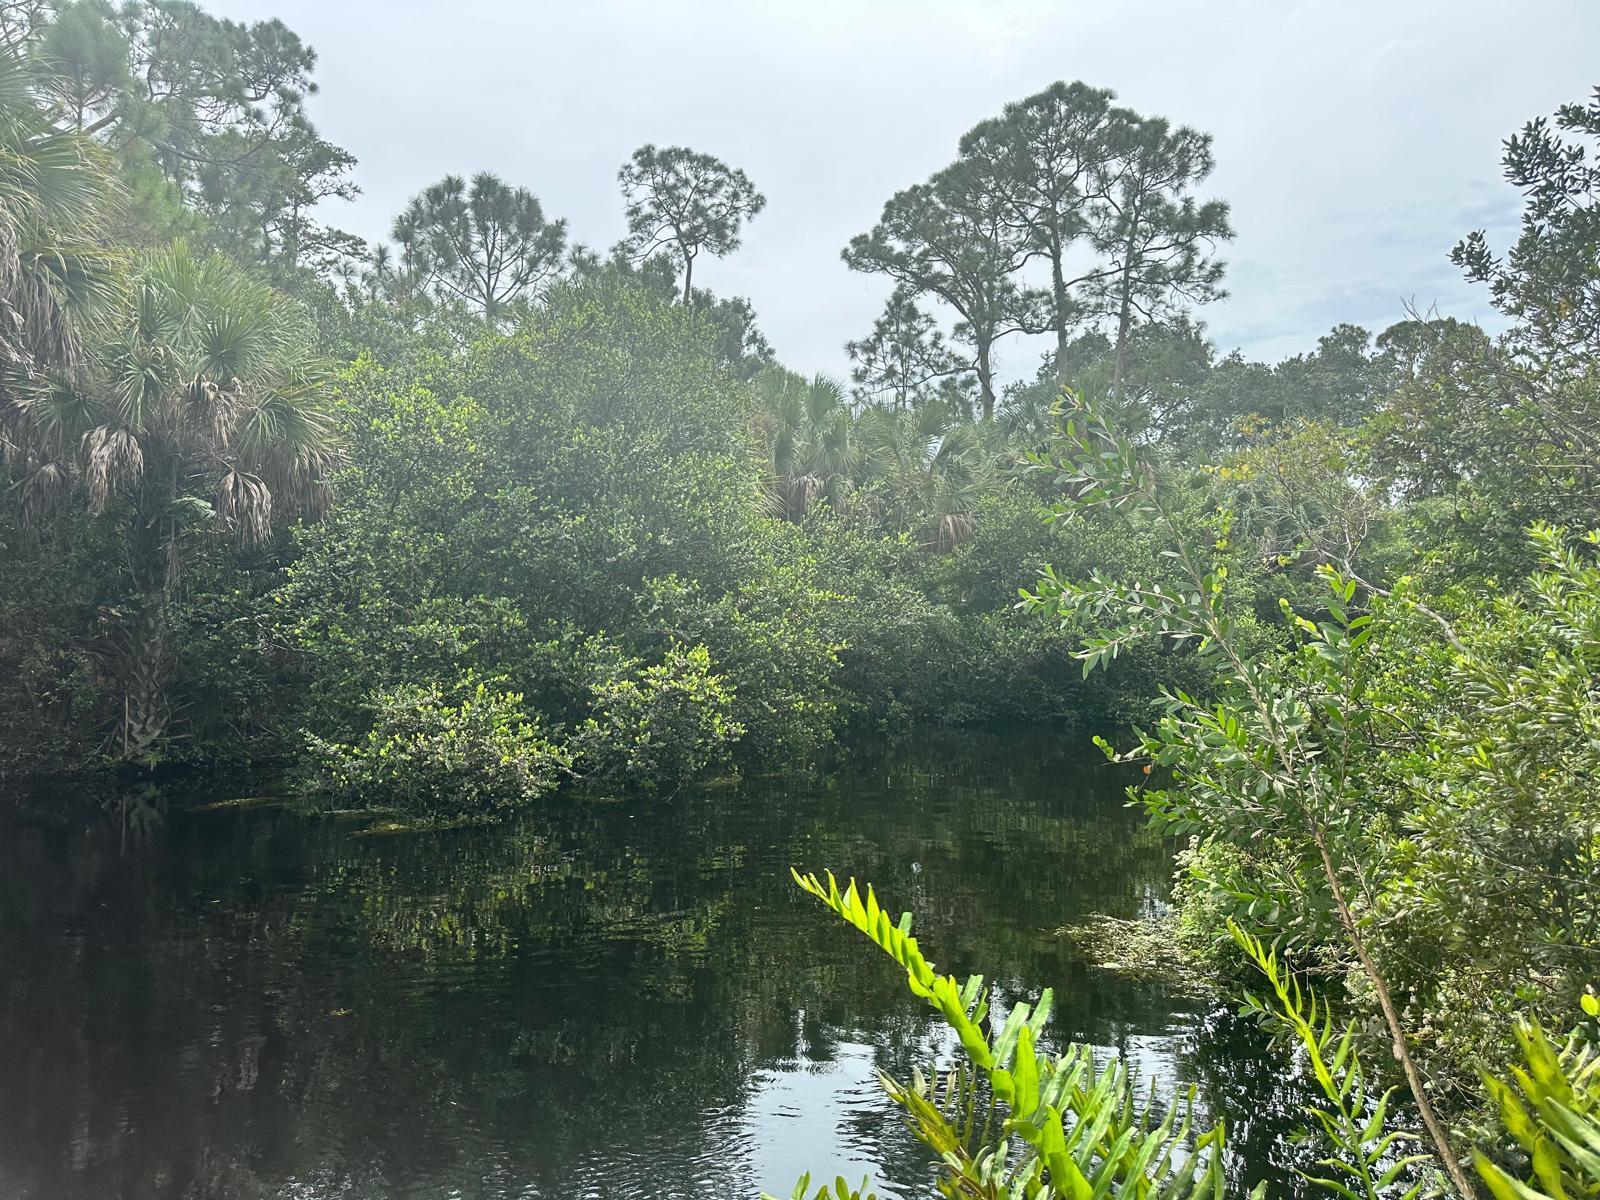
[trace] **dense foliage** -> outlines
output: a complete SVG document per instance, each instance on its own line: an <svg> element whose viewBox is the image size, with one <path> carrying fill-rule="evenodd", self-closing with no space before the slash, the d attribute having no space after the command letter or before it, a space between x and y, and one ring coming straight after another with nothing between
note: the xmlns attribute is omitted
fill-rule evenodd
<svg viewBox="0 0 1600 1200"><path fill-rule="evenodd" d="M486 172L425 187L393 222L392 244L367 248L311 219L313 200L348 193L350 156L323 141L304 113L316 57L279 23L239 26L178 3L110 10L84 0L19 12L10 35L8 118L47 167L8 211L53 247L28 295L49 310L18 328L58 330L58 345L20 344L5 406L8 495L0 538L18 566L0 585L8 730L0 749L11 765L299 759L318 795L379 804L387 775L355 768L382 748L407 696L427 723L490 684L550 738L574 773L656 788L752 759L803 760L846 728L1029 719L1113 728L1135 691L1073 682L1068 637L1014 610L1015 584L1045 562L1149 564L1145 547L1095 535L1067 540L1041 522L1046 497L1023 477L1019 450L1039 434L1038 421L971 419L994 408L993 383L946 359L946 338L921 315L873 334L893 394L876 399L778 368L747 303L694 285L696 258L730 254L765 201L741 170L687 147L642 147L619 173L631 233L609 256L567 242L567 227L525 188ZM1093 196L1058 186L1051 201L1055 232L1012 256L1019 267L1093 209L1099 246L1121 238L1116 197L1133 184L1139 137L1161 141L1163 126L1108 109ZM928 353L941 364L936 394L907 374ZM964 148L958 174L977 177L979 155ZM153 102L133 79L164 81ZM1077 87L1050 102L1093 102ZM1200 135L1169 136L1204 151Z"/></svg>
<svg viewBox="0 0 1600 1200"><path fill-rule="evenodd" d="M1386 1043L1435 1163L1460 1195L1474 1195L1467 1145L1497 1195L1518 1190L1493 1160L1496 1117L1525 1148L1537 1141L1529 1119L1506 1105L1503 1085L1479 1092L1478 1073L1504 1074L1536 1049L1530 1028L1566 1024L1582 1002L1592 1017L1600 887L1600 810L1592 795L1600 721L1594 641L1600 615L1599 518L1588 482L1596 429L1594 343L1574 356L1571 328L1530 320L1515 273L1499 278L1495 300L1520 322L1500 341L1433 321L1386 333L1377 409L1359 421L1359 406L1290 425L1198 470L1110 402L1068 394L1060 438L1033 460L1062 486L1060 520L1113 520L1158 535L1172 569L1153 578L1094 571L1085 581L1047 570L1026 602L1086 634L1078 652L1088 673L1147 641L1183 646L1208 675L1202 688L1163 687L1160 715L1119 758L1161 773L1132 794L1162 830L1191 837L1179 884L1186 931L1202 943L1227 932L1274 978L1280 962L1340 981L1343 1003L1372 1021L1362 1038ZM1549 195L1529 183L1528 141L1549 138L1540 122L1507 146L1507 176L1529 187L1529 219L1515 258L1563 254L1585 225L1551 216ZM1561 306L1574 312L1592 287L1593 255L1563 259ZM1360 1154L1333 1159L1375 1196L1403 1182ZM1568 203L1593 192L1581 146L1550 152L1565 164ZM1352 1108L1318 1118L1335 1142L1357 1136ZM1475 276L1488 272L1479 237L1456 254ZM1534 1170L1558 1194L1549 1147L1538 1141ZM1285 633L1260 642L1273 598ZM1566 1146L1589 1135L1557 1113ZM1464 419L1487 441L1465 452ZM1378 1138L1385 1121L1375 1114L1357 1142ZM1561 125L1585 130L1580 110L1566 109Z"/></svg>
<svg viewBox="0 0 1600 1200"><path fill-rule="evenodd" d="M571 763L570 755L541 736L537 723L523 711L521 695L480 684L458 687L459 696L447 696L440 687L409 685L373 693L370 703L374 714L363 742L351 746L312 736L310 750L319 768L317 786L341 800L393 809L407 816L429 818L525 805L553 788Z"/></svg>

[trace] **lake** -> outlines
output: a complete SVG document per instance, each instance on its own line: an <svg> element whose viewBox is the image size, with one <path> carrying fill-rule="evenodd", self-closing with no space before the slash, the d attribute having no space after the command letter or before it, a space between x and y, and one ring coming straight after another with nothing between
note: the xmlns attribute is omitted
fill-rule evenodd
<svg viewBox="0 0 1600 1200"><path fill-rule="evenodd" d="M279 805L203 808L196 803L251 795L259 780L178 793L30 797L0 822L0 1196L17 1200L422 1198L788 1196L800 1172L870 1178L884 1197L928 1195L929 1160L879 1094L876 1071L903 1072L951 1049L891 962L791 884L790 865L871 879L890 908L912 910L924 952L943 970L986 973L1009 999L1056 988L1055 1036L1117 1050L1147 1078L1196 1084L1202 1108L1229 1113L1233 1183L1281 1177L1292 1104L1280 1060L1223 1008L1100 969L1056 931L1094 912L1129 918L1158 911L1168 891L1172 854L1125 805L1121 776L1058 737L942 735L844 755L813 774L722 781L656 800L566 796L501 826L425 833L373 833L363 821L308 816Z"/></svg>

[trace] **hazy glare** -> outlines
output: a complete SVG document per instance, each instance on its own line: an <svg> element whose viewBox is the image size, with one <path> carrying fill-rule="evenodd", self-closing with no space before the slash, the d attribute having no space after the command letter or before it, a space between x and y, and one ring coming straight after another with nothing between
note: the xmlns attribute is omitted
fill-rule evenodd
<svg viewBox="0 0 1600 1200"><path fill-rule="evenodd" d="M489 169L536 192L549 213L568 217L574 239L605 248L623 233L615 170L641 142L689 144L744 168L769 198L735 258L705 264L695 279L718 292L749 296L783 363L797 370L846 371L843 342L866 331L888 289L884 280L851 274L838 259L843 243L872 224L887 196L948 162L967 127L1059 77L1114 88L1128 105L1212 132L1219 166L1207 190L1232 202L1238 238L1226 251L1231 298L1202 312L1217 342L1268 359L1307 348L1338 320L1383 328L1411 301L1461 317L1486 317L1481 290L1461 283L1446 253L1472 227L1511 228L1518 200L1499 177L1499 142L1529 118L1588 94L1600 51L1600 4L1586 3L1194 3L1115 5L1102 2L867 0L547 3L314 0L213 0L211 10L240 20L279 16L319 50L321 92L310 108L325 135L357 155L362 198L328 219L368 238L380 237L408 196L442 174ZM1032 373L1035 350L1015 340L1001 347L1005 376ZM1558 38L1524 36L1531 24L1563 29Z"/></svg>

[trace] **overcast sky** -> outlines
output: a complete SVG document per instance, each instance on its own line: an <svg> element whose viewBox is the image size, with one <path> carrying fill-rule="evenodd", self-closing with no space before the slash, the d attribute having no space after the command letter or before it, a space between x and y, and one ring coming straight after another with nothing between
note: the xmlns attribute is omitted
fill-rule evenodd
<svg viewBox="0 0 1600 1200"><path fill-rule="evenodd" d="M1218 166L1206 190L1231 202L1238 237L1225 251L1231 297L1202 311L1216 342L1268 360L1304 350L1340 320L1383 329L1408 301L1491 323L1480 289L1461 282L1446 255L1461 234L1486 225L1502 244L1517 222L1518 198L1499 178L1499 142L1528 119L1585 96L1600 79L1600 4L1592 0L1452 0L1429 3L1041 0L577 0L570 3L499 0L201 0L209 10L241 20L279 16L318 51L320 92L309 106L324 135L355 154L362 197L328 217L363 237L380 238L409 195L444 174L491 170L534 191L550 214L568 217L573 238L603 249L624 232L615 171L640 143L686 144L742 167L769 199L734 257L697 268L696 283L750 298L783 363L800 371L847 371L842 344L867 330L889 289L883 280L847 271L838 250L873 223L886 197L947 163L966 128L1059 78L1114 88L1123 104L1213 133ZM1006 375L1032 374L1038 348L1012 341L1000 351Z"/></svg>

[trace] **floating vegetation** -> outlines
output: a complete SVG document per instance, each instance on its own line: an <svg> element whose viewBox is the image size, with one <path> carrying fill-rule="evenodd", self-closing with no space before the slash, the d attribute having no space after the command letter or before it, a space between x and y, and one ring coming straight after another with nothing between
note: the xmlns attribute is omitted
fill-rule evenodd
<svg viewBox="0 0 1600 1200"><path fill-rule="evenodd" d="M292 802L290 796L267 794L224 799L210 802L196 807L193 811L204 812L223 810L250 809L277 806L287 806Z"/></svg>
<svg viewBox="0 0 1600 1200"><path fill-rule="evenodd" d="M1056 932L1068 940L1099 969L1127 979L1159 983L1172 990L1191 995L1209 995L1217 990L1217 979L1179 942L1175 917L1171 915L1130 920L1097 913L1076 924L1063 927Z"/></svg>

